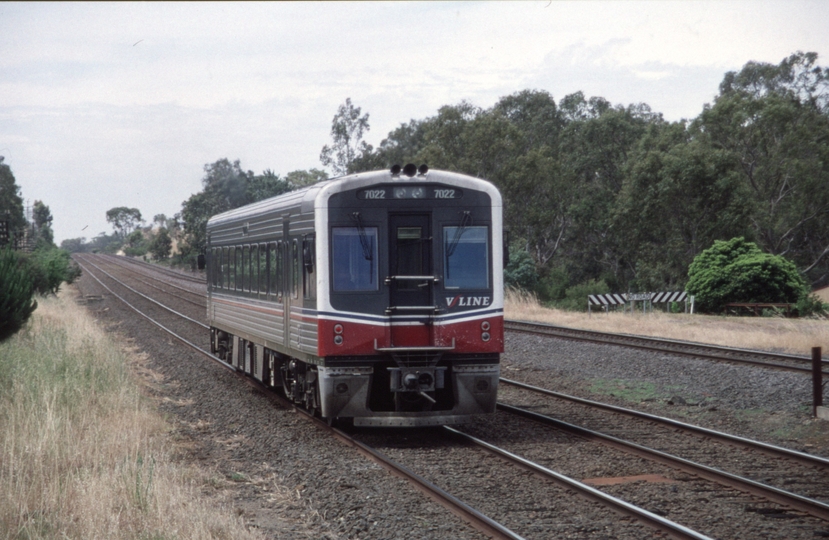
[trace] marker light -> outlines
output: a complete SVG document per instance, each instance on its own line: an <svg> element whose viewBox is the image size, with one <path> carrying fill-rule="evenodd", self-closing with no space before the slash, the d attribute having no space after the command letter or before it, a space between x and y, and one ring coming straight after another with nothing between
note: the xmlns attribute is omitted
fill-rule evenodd
<svg viewBox="0 0 829 540"><path fill-rule="evenodd" d="M403 173L407 176L412 177L416 174L417 170L417 166L411 163L406 165L403 169Z"/></svg>

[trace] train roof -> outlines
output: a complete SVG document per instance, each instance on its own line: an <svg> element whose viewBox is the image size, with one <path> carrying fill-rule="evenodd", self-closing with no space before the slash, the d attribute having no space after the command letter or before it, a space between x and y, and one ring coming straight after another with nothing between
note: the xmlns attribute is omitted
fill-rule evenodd
<svg viewBox="0 0 829 540"><path fill-rule="evenodd" d="M395 174L388 169L377 171L358 173L321 181L315 184L267 199L218 214L210 218L207 224L208 229L239 220L246 220L275 211L288 210L299 207L302 212L309 212L315 208L326 208L328 198L335 193L381 183L442 183L486 192L490 195L493 206L501 206L502 202L500 194L493 184L485 180L462 174L447 171L433 170L411 176L399 173Z"/></svg>

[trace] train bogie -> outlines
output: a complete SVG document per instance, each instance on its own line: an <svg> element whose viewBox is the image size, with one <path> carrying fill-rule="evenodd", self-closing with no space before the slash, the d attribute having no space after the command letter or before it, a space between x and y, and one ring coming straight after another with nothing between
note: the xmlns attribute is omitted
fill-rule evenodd
<svg viewBox="0 0 829 540"><path fill-rule="evenodd" d="M483 180L424 168L417 172L410 168L349 175L213 217L208 224L208 316L211 327L211 347L221 358L324 417L353 419L356 425L405 426L459 423L474 415L494 412L499 376L499 358L503 348L503 258L501 200L496 188Z"/></svg>

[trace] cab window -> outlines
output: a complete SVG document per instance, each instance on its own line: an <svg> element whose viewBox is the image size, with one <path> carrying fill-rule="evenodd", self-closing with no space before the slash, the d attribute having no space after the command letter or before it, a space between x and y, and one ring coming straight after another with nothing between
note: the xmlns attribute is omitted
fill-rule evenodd
<svg viewBox="0 0 829 540"><path fill-rule="evenodd" d="M377 227L334 227L332 231L332 254L333 288L334 292L369 291L378 291L378 252L377 241L378 231Z"/></svg>
<svg viewBox="0 0 829 540"><path fill-rule="evenodd" d="M486 289L489 285L489 265L488 228L484 226L446 226L443 230L444 264L444 285L446 289Z"/></svg>

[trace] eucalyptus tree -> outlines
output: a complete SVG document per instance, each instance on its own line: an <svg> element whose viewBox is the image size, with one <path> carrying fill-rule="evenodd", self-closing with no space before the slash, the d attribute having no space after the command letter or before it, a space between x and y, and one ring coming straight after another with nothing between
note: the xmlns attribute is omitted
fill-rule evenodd
<svg viewBox="0 0 829 540"><path fill-rule="evenodd" d="M696 256L716 240L751 234L747 221L750 214L749 197L738 177L732 155L712 147L705 137L693 137L683 121L671 124L650 125L632 153L625 171L625 180L617 202L613 223L617 233L624 231L626 259L634 261L631 282L639 290L682 290L687 279L687 268Z"/></svg>
<svg viewBox="0 0 829 540"><path fill-rule="evenodd" d="M740 178L750 194L753 207L749 222L754 236L764 251L785 256L794 261L813 283L825 282L829 274L829 120L829 69L817 66L817 54L797 52L777 65L749 62L738 72L726 73L714 103L706 107L694 124L694 128L707 135L715 147L731 153L737 161Z"/></svg>
<svg viewBox="0 0 829 540"><path fill-rule="evenodd" d="M649 126L664 124L661 115L652 112L647 105L612 106L602 98L585 99L580 93L564 97L559 105L565 123L561 132L559 149L561 182L571 187L577 194L570 212L572 242L568 243L565 256L572 281L578 283L591 279L604 279L613 289L625 288L636 273L636 261L630 258L627 235L632 231L616 228L614 219L632 152Z"/></svg>
<svg viewBox="0 0 829 540"><path fill-rule="evenodd" d="M330 167L337 176L344 175L353 172L352 164L359 156L372 153L372 147L362 139L364 134L370 130L369 113L361 114L361 108L353 105L349 97L345 102L339 106L337 112L332 120L331 135L333 142L331 146L326 145L321 149L320 160L323 166Z"/></svg>
<svg viewBox="0 0 829 540"><path fill-rule="evenodd" d="M10 233L22 230L26 227L26 221L24 212L23 201L13 173L8 165L4 163L4 157L0 156L0 221L7 221Z"/></svg>
<svg viewBox="0 0 829 540"><path fill-rule="evenodd" d="M184 235L186 242L186 249L193 253L200 253L204 250L206 242L206 223L212 216L232 209L291 191L295 187L287 178L283 178L268 168L259 176L250 171L243 170L238 159L232 162L225 158L203 166L205 174L202 180L203 190L193 195L182 203L182 211L178 216L183 222Z"/></svg>
<svg viewBox="0 0 829 540"><path fill-rule="evenodd" d="M114 207L106 212L106 221L111 224L117 236L123 241L143 222L142 216L140 210L136 208L120 207Z"/></svg>

